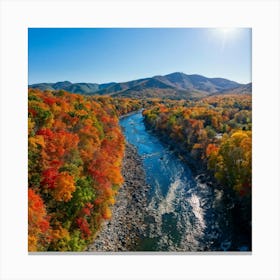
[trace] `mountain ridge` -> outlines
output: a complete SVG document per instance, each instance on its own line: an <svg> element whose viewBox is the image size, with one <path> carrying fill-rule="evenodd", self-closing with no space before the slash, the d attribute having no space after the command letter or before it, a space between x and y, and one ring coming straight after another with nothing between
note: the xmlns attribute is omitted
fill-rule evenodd
<svg viewBox="0 0 280 280"><path fill-rule="evenodd" d="M210 95L235 93L236 94L252 94L252 83L242 84L223 78L210 78L196 74L187 75L182 72L175 72L165 75L158 75L151 77L138 79L120 83L112 82L102 84L94 83L87 83L83 82L79 83L72 83L68 81L64 81L55 83L40 83L28 85L29 88L37 88L41 90L64 90L69 92L87 95L109 95L114 96L142 98L153 97L177 99L182 99L200 97Z"/></svg>

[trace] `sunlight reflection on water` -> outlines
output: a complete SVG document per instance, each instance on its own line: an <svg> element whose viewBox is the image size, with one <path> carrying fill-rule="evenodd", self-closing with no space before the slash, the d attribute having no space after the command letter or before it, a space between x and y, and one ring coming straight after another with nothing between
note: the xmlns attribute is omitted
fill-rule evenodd
<svg viewBox="0 0 280 280"><path fill-rule="evenodd" d="M147 224L147 231L136 250L179 251L202 251L207 249L213 243L212 238L219 238L219 231L217 223L215 223L213 215L209 212L215 196L214 192L206 184L202 184L193 177L192 173L186 164L181 161L177 156L161 143L159 139L151 133L147 131L143 122L143 117L141 113L137 113L121 119L120 123L123 129L127 141L136 147L138 153L143 161L144 168L146 173L147 183L151 186L149 196ZM206 211L209 217L206 220ZM224 248L226 247L228 243L224 243ZM209 228L214 230L209 232Z"/></svg>

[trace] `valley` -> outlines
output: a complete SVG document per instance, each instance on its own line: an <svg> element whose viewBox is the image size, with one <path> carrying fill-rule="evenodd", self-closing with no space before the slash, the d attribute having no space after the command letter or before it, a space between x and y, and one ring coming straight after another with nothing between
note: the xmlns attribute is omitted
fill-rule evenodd
<svg viewBox="0 0 280 280"><path fill-rule="evenodd" d="M37 89L29 89L29 251L88 251L92 252L165 251L173 252L202 251L251 251L251 151L252 107L251 94L225 94L209 95L203 98L177 100L156 98L119 98L106 95L98 95L90 96L68 93L62 90L44 92Z"/></svg>

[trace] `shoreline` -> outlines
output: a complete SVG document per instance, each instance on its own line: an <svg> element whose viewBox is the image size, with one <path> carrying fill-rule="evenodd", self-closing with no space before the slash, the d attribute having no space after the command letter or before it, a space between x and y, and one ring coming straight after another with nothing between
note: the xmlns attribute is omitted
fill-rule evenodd
<svg viewBox="0 0 280 280"><path fill-rule="evenodd" d="M132 111L126 114L119 116L119 121L122 119L132 115L143 111L144 109L145 108L141 108L135 111Z"/></svg>
<svg viewBox="0 0 280 280"><path fill-rule="evenodd" d="M116 203L112 207L112 219L104 222L100 230L92 244L87 247L86 251L91 252L107 252L130 251L136 251L136 249L139 238L144 235L145 229L144 219L147 203L147 194L149 187L146 182L146 178L141 159L137 153L136 148L132 145L126 142L126 146L125 155L123 161L122 173L124 178L124 183L120 188L116 197Z"/></svg>

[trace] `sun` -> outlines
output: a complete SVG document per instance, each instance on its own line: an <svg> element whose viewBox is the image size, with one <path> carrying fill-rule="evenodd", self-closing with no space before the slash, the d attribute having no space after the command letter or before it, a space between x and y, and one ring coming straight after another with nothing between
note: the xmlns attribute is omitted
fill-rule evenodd
<svg viewBox="0 0 280 280"><path fill-rule="evenodd" d="M222 34L227 36L235 33L236 29L237 28L218 28L218 29Z"/></svg>
<svg viewBox="0 0 280 280"><path fill-rule="evenodd" d="M239 32L239 28L229 27L221 27L219 28L215 28L215 32L217 36L223 38L225 40L231 39L229 40L231 40L237 37L238 37Z"/></svg>
<svg viewBox="0 0 280 280"><path fill-rule="evenodd" d="M214 34L214 38L216 38L217 42L220 42L221 46L221 51L224 51L226 48L228 46L235 41L238 37L238 32L239 34L238 28L230 27L218 27L213 30L215 35Z"/></svg>

